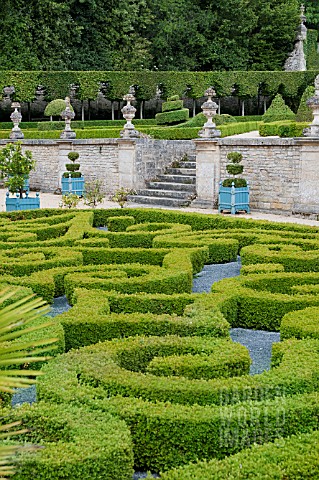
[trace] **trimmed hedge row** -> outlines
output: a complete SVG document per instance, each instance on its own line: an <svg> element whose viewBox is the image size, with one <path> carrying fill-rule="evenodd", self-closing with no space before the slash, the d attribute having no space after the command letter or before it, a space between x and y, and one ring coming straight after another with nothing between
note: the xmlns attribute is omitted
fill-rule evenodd
<svg viewBox="0 0 319 480"><path fill-rule="evenodd" d="M306 434L296 435L286 439L278 439L273 443L262 445L252 445L250 449L246 449L239 453L231 457L220 461L214 460L207 462L200 462L164 473L161 476L162 480L225 480L226 478L230 480L245 480L249 478L256 480L278 480L286 478L300 480L311 480L319 477L319 432L315 432Z"/></svg>
<svg viewBox="0 0 319 480"><path fill-rule="evenodd" d="M27 448L17 457L17 470L13 478L17 480L29 480L34 477L40 480L77 479L110 479L129 480L133 473L133 455L131 437L128 429L124 422L106 412L97 411L93 412L85 408L81 408L70 405L57 405L40 402L31 407L25 404L19 408L2 411L2 423L21 421L28 432L15 438L26 444L42 444L36 455Z"/></svg>
<svg viewBox="0 0 319 480"><path fill-rule="evenodd" d="M282 264L287 272L319 272L319 243L315 243L311 246L317 246L318 249L314 250L314 249L306 251L296 245L286 245L282 244L266 245L259 245L257 244L244 247L241 251L242 264L244 265L268 263ZM308 244L304 240L305 246Z"/></svg>
<svg viewBox="0 0 319 480"><path fill-rule="evenodd" d="M81 265L83 261L81 252L66 247L62 247L58 249L47 247L48 248L43 247L40 249L23 249L13 248L9 250L4 250L0 251L0 274L10 274L16 276L30 275L30 273L45 269L51 269L60 266Z"/></svg>
<svg viewBox="0 0 319 480"><path fill-rule="evenodd" d="M314 338L319 340L319 324L318 320L319 316L319 307L310 307L299 311L294 311L287 314L283 317L280 327L280 334L281 340L292 338L302 339L307 338Z"/></svg>
<svg viewBox="0 0 319 480"><path fill-rule="evenodd" d="M194 350L194 346L203 344L203 340L174 338L138 337L99 344L71 352L54 360L44 368L46 375L41 378L38 393L40 398L61 403L86 404L90 408L101 408L118 415L129 425L133 438L136 468L166 469L202 458L220 458L239 451L246 446L301 432L311 431L316 428L319 409L317 393L311 393L319 388L316 374L319 357L319 342L315 340L296 342L283 352L280 365L276 369L253 377L207 380L188 380L184 378L163 378L143 373L153 356L163 353L170 354L172 346L182 348L183 342Z"/></svg>
<svg viewBox="0 0 319 480"><path fill-rule="evenodd" d="M62 322L68 354L58 357L43 368L48 374L39 380L39 398L60 403L69 403L107 411L120 417L129 425L134 442L135 468L166 469L192 461L230 455L255 442L265 442L276 438L317 428L319 405L317 400L319 347L319 339L287 340L274 347L271 371L253 377L243 374L248 368L248 357L242 348L225 339L212 339L211 336L228 337L228 325L225 318L234 326L278 329L284 315L293 310L318 305L318 273L305 272L299 263L300 272L277 272L285 267L281 261L272 264L273 273L267 274L266 259L246 266L246 275L236 279L225 280L214 285L211 294L169 293L190 291L193 273L201 270L209 255L222 260L231 244L235 255L241 249L259 248L264 241L268 252L285 257L285 251L305 262L309 255L316 255L319 230L315 228L248 221L240 218L228 218L159 210L114 209L91 212L66 212L70 217L55 217L51 224L44 217L31 216L24 229L18 216L0 215L5 235L2 244L14 245L10 238L18 232L25 234L67 226L66 232L42 242L62 241L68 235L72 251L82 255L80 264L38 271L18 277L6 272L1 277L11 284L23 284L48 297L63 294L66 289L74 308L54 320L58 326ZM114 222L136 222L126 232L95 232L91 225L105 225L110 217L116 217ZM40 259L40 248L28 249L29 261ZM219 365L212 356L213 344L220 344ZM157 241L169 242L160 249L152 247ZM140 246L147 242L147 248L127 248L134 242ZM123 291L101 291L101 285ZM7 257L20 249L2 250ZM208 378L222 372L226 378ZM56 246L41 250L60 252ZM227 350L228 346L235 350L234 357ZM294 257L287 262L295 268ZM121 339L130 335L143 336ZM298 319L293 326L297 332ZM25 244L31 245L27 235ZM96 290L83 290L79 286ZM227 377L239 373L240 377Z"/></svg>
<svg viewBox="0 0 319 480"><path fill-rule="evenodd" d="M229 325L219 311L213 308L207 312L197 304L197 311L183 314L186 302L190 298L180 297L180 303L174 306L174 297L177 302L177 295L144 295L146 310L141 312L143 303L141 294L137 295L136 310L132 308L133 295L123 297L131 301L131 308L126 304L121 312L123 295L105 292L98 290L93 292L85 289L75 289L72 300L75 306L67 312L57 317L56 321L62 324L65 335L66 351L76 348L115 338L120 338L139 335L150 336L163 336L167 335L229 337ZM157 307L153 305L158 301L161 305L162 311L165 305L168 313L157 313ZM110 311L116 306L117 313ZM170 307L165 302L170 302ZM177 310L179 314L174 313Z"/></svg>
<svg viewBox="0 0 319 480"><path fill-rule="evenodd" d="M126 216L122 217L109 217L108 220L107 226L109 231L121 232L126 231L127 228L135 223L135 221L134 217Z"/></svg>
<svg viewBox="0 0 319 480"><path fill-rule="evenodd" d="M302 137L304 129L309 126L309 122L298 123L289 121L279 121L266 124L261 123L259 126L259 132L260 136L276 136L292 138L293 137Z"/></svg>
<svg viewBox="0 0 319 480"><path fill-rule="evenodd" d="M180 355L175 354L163 357L159 356L153 358L146 369L147 373L158 376L180 376L189 379L210 379L224 377L231 377L249 374L251 361L246 348L239 344L233 343L229 345L229 342L222 344L221 341L218 345L218 351L210 353L205 353L191 354Z"/></svg>
<svg viewBox="0 0 319 480"><path fill-rule="evenodd" d="M72 121L72 128L77 129L94 128L99 127L103 128L108 127L123 127L127 120L98 120ZM57 130L62 131L65 127L65 122L61 121L43 122L37 122L39 123L32 122L26 123L25 127L23 121L20 125L21 129L26 128L36 128L40 131L44 131ZM155 119L134 119L134 124L139 125L156 125ZM8 122L9 123L0 123L0 129L9 128L11 131L12 127L12 123Z"/></svg>
<svg viewBox="0 0 319 480"><path fill-rule="evenodd" d="M219 307L226 318L233 327L239 327L275 331L279 330L282 318L285 314L294 310L301 310L310 306L314 306L319 305L319 298L315 295L302 295L294 294L293 286L298 285L312 284L319 281L319 273L274 273L272 274L257 274L235 279L226 279L216 283L212 287L212 291L216 296L216 301L219 301ZM234 302L231 309L227 308L230 301Z"/></svg>
<svg viewBox="0 0 319 480"><path fill-rule="evenodd" d="M207 337L167 337L135 337L101 343L68 353L53 360L43 368L47 375L40 377L38 390L40 398L51 401L67 402L77 400L76 388L80 388L77 375L81 372L79 377L82 385L92 385L101 389L107 397L121 395L150 402L168 402L181 405L230 405L248 400L261 401L289 395L316 392L318 388L317 368L319 357L319 343L316 339L289 343L289 350L284 351L276 368L258 375L208 380L189 380L182 377L159 377L145 373L143 369L154 356L160 354L162 344L168 354L178 351L184 353L183 344L188 345L196 354L195 345L200 349L207 342L218 342ZM71 387L66 392L66 385Z"/></svg>
<svg viewBox="0 0 319 480"><path fill-rule="evenodd" d="M176 223L190 225L192 230L196 231L200 230L223 229L227 231L238 228L257 233L263 230L267 230L290 233L295 232L303 234L319 234L319 227L315 227L288 223L283 223L248 219L237 217L226 217L222 215L211 215L159 209L142 209L124 208L122 209L94 209L94 226L105 226L107 222L108 217L129 215L134 217L137 224L153 222L158 223ZM0 212L0 219L9 215Z"/></svg>
<svg viewBox="0 0 319 480"><path fill-rule="evenodd" d="M189 232L186 237L182 234L176 235L159 235L153 239L153 248L191 248L197 246L207 246L209 252L208 263L220 263L234 261L237 257L239 248L238 243L236 240L222 238L216 239L210 238L210 234L202 234L195 232Z"/></svg>
<svg viewBox="0 0 319 480"><path fill-rule="evenodd" d="M132 217L128 216L121 217L120 215L116 217L109 217L106 219L108 227L111 218L111 231L105 231L101 230L97 231L91 230L86 233L85 237L99 237L108 239L112 248L129 248L136 247L151 248L153 244L153 238L159 234L162 234L164 228L164 233L182 233L191 231L191 227L187 225L183 225L167 223L155 224L154 227L146 223L144 227L140 224L134 228L136 226L132 224ZM114 231L112 225L116 225L115 229L123 229L127 226L127 231L120 230ZM157 228L155 225L161 225ZM126 218L130 218L127 222Z"/></svg>

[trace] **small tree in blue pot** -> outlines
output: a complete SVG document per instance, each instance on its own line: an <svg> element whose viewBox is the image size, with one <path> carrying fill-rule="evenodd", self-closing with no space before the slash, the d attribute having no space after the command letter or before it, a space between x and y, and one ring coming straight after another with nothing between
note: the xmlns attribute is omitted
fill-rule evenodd
<svg viewBox="0 0 319 480"><path fill-rule="evenodd" d="M226 156L229 162L226 166L227 173L233 176L220 182L219 199L219 212L226 211L230 211L230 213L234 214L240 211L250 212L249 201L249 186L247 182L244 178L240 178L236 177L242 173L244 168L241 164L242 158L242 154L238 152L231 152Z"/></svg>
<svg viewBox="0 0 319 480"><path fill-rule="evenodd" d="M6 179L4 183L8 190L6 201L6 210L9 211L40 208L40 203L39 195L37 192L36 197L29 197L29 174L35 165L35 161L32 157L31 151L26 150L23 154L21 142L14 143L16 144L10 143L0 150L0 177ZM9 192L14 195L14 198L10 197Z"/></svg>

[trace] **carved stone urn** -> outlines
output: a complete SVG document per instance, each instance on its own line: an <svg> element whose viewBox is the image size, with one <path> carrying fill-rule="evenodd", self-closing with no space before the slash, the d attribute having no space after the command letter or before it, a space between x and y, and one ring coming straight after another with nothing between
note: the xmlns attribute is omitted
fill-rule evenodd
<svg viewBox="0 0 319 480"><path fill-rule="evenodd" d="M19 122L20 123L22 119L22 115L18 109L20 108L20 103L16 102L12 102L12 108L14 108L13 112L10 116L11 121L12 121L14 126L11 131L10 135L10 139L23 139L24 135L19 126Z"/></svg>
<svg viewBox="0 0 319 480"><path fill-rule="evenodd" d="M61 117L65 120L65 128L63 132L61 133L60 138L65 139L71 139L76 138L76 134L71 128L71 120L75 117L75 113L71 109L70 100L69 96L65 98L65 103L66 105L65 110L61 113Z"/></svg>
<svg viewBox="0 0 319 480"><path fill-rule="evenodd" d="M206 102L201 106L203 113L206 117L207 121L204 125L202 130L199 132L199 136L206 139L222 136L220 130L216 129L216 125L213 121L213 118L216 114L218 106L211 98L216 95L215 91L212 87L206 90L205 94L208 98Z"/></svg>
<svg viewBox="0 0 319 480"><path fill-rule="evenodd" d="M137 131L131 121L135 118L136 108L130 103L135 100L134 89L130 88L129 93L122 98L128 103L121 110L126 123L120 133L121 138L136 138L140 136L139 132Z"/></svg>
<svg viewBox="0 0 319 480"><path fill-rule="evenodd" d="M319 75L316 76L314 84L315 86L315 95L307 100L306 103L312 110L313 112L313 117L314 117L313 121L303 132L304 135L310 137L319 137Z"/></svg>

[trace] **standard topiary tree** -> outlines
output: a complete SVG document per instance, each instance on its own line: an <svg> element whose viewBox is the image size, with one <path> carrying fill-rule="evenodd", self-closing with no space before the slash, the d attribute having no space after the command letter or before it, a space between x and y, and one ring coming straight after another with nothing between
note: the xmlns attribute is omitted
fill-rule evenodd
<svg viewBox="0 0 319 480"><path fill-rule="evenodd" d="M50 117L50 121L52 121L53 117L56 116L60 117L62 112L65 110L66 106L65 100L61 99L56 99L52 101L46 106L44 113L45 116L49 116ZM70 106L71 110L74 111L72 106Z"/></svg>
<svg viewBox="0 0 319 480"><path fill-rule="evenodd" d="M75 162L79 157L79 153L74 151L72 151L68 153L68 159L73 163L68 163L65 165L67 172L64 172L63 175L64 178L69 178L70 175L71 177L72 178L80 178L82 175L80 171L79 172L80 166L80 164Z"/></svg>
<svg viewBox="0 0 319 480"><path fill-rule="evenodd" d="M231 187L233 182L235 187L235 188L246 187L248 182L242 178L236 178L235 176L241 174L244 168L240 163L242 160L242 154L238 152L231 152L227 154L227 159L231 162L226 165L226 169L229 174L234 176L232 177L224 180L222 184L223 187Z"/></svg>
<svg viewBox="0 0 319 480"><path fill-rule="evenodd" d="M271 104L265 113L262 117L263 123L268 123L277 121L282 120L288 120L295 121L295 115L291 109L286 105L281 95L277 94L273 100Z"/></svg>
<svg viewBox="0 0 319 480"><path fill-rule="evenodd" d="M299 107L296 116L296 121L299 122L311 122L313 119L313 112L306 103L307 100L315 95L315 90L314 86L308 86L305 90L301 98Z"/></svg>

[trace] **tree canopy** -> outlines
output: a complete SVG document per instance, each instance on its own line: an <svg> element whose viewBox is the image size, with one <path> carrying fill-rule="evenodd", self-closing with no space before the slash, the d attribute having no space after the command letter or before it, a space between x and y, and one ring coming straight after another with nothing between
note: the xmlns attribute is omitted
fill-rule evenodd
<svg viewBox="0 0 319 480"><path fill-rule="evenodd" d="M2 47L0 54L0 70L195 70L280 70L287 56L292 49L299 20L299 0L196 0L27 0L2 0L0 7L0 43ZM317 0L307 0L312 22L319 16Z"/></svg>

